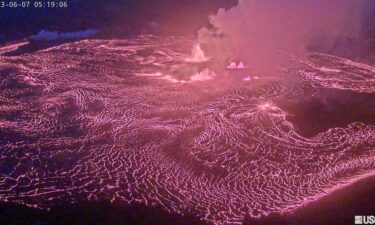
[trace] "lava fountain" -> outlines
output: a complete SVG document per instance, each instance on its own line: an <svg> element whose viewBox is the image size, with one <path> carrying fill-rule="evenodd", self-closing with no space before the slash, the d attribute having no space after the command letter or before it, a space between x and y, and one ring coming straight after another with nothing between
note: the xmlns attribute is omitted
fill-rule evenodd
<svg viewBox="0 0 375 225"><path fill-rule="evenodd" d="M204 52L201 47L199 43L197 44L195 44L192 51L191 56L184 61L194 63L199 63L206 62L210 60L210 57L206 57Z"/></svg>

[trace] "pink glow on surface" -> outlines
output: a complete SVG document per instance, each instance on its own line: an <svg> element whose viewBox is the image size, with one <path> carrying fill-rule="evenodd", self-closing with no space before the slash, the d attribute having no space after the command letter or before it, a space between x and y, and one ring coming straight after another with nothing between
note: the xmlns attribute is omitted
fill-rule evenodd
<svg viewBox="0 0 375 225"><path fill-rule="evenodd" d="M335 127L321 132L313 138L302 137L294 124L285 118L287 114L276 100L286 96L291 99L303 96L303 84L309 84L318 91L320 87L344 91L374 93L375 68L331 56L321 55L315 56L318 60L302 60L299 69L282 75L290 75L291 79L262 78L262 82L242 82L259 79L245 71L224 71L247 75L237 80L230 76L223 76L209 67L205 69L184 61L190 55L181 53L181 40L167 39L172 45L162 45L166 40L149 37L138 40L94 40L71 43L24 55L21 62L16 58L1 56L0 68L12 75L3 77L2 85L17 83L16 87L0 89L4 94L0 108L2 112L21 115L18 120L1 118L0 125L5 138L9 137L7 130L36 139L35 143L8 139L0 143L2 162L8 162L8 170L0 174L0 200L47 209L64 198L73 203L82 200L105 200L127 204L136 203L152 206L160 206L173 213L184 214L193 211L203 216L204 221L214 224L240 224L245 216L260 217L274 212L287 213L364 177L374 174L374 161L375 125L353 122L344 127ZM171 66L192 68L187 76L180 76L171 70ZM113 59L126 60L120 67L113 63ZM77 52L82 50L88 53L77 58ZM191 42L187 40L184 46L187 53ZM345 68L348 73L333 72ZM198 52L199 58L208 58ZM331 69L321 71L324 66ZM9 159L10 154L18 157Z"/></svg>
<svg viewBox="0 0 375 225"><path fill-rule="evenodd" d="M227 69L244 69L249 68L242 62L244 61L240 61L237 66L236 62L231 62L227 67Z"/></svg>
<svg viewBox="0 0 375 225"><path fill-rule="evenodd" d="M209 69L204 69L204 70L198 73L191 77L191 80L194 81L203 81L210 80L216 77L216 73L213 71Z"/></svg>
<svg viewBox="0 0 375 225"><path fill-rule="evenodd" d="M252 80L251 76L245 76L247 77L243 78L243 81L251 81Z"/></svg>
<svg viewBox="0 0 375 225"><path fill-rule="evenodd" d="M210 58L205 56L205 54L200 45L201 44L195 44L194 46L190 57L185 60L188 62L198 63L201 62L205 62L209 61Z"/></svg>

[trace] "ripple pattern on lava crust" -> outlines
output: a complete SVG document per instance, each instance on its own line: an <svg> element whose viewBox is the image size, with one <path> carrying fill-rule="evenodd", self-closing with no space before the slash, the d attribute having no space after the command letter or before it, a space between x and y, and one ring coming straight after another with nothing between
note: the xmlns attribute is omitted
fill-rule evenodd
<svg viewBox="0 0 375 225"><path fill-rule="evenodd" d="M247 83L240 79L231 79L230 73L212 80L182 83L163 79L166 75L173 76L173 68L183 65L190 52L191 41L180 38L162 38L146 36L131 40L90 40L66 44L14 57L0 56L0 199L46 209L62 201L101 200L163 206L167 210L183 214L195 212L214 224L239 224L246 215L258 217L274 212L285 213L327 194L364 176L374 174L375 164L375 125L358 121L349 123L342 127L331 127L309 138L302 136L288 118L288 110L282 107L279 98L297 99L305 94L306 87L317 91L321 86L363 92L373 93L374 86L370 84L375 74L373 69L329 56L313 55L309 65L303 64L300 70L283 70L287 75L277 79L261 78ZM326 63L335 68L340 68L340 72L316 70L315 63ZM18 46L8 46L0 50L1 54Z"/></svg>
<svg viewBox="0 0 375 225"><path fill-rule="evenodd" d="M356 92L373 93L375 92L375 68L367 65L351 61L351 60L329 55L315 53L310 55L310 59L301 62L306 65L305 69L300 71L303 77L316 87L325 87L346 90L351 90Z"/></svg>

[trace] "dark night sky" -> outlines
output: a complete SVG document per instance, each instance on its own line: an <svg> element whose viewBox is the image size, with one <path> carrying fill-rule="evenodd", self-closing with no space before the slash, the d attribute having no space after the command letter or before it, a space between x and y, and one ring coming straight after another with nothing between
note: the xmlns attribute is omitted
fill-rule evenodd
<svg viewBox="0 0 375 225"><path fill-rule="evenodd" d="M93 28L102 30L106 34L112 35L125 34L136 34L142 32L150 33L192 35L201 27L207 25L208 21L208 15L213 14L221 7L230 7L237 4L237 0L181 0L177 1L171 0L158 0L154 1L144 0L113 0L109 1L89 0L82 1L72 0L68 0L69 6L67 9L37 9L33 8L25 9L0 9L0 42L24 37L36 33L42 29L61 32L74 31Z"/></svg>

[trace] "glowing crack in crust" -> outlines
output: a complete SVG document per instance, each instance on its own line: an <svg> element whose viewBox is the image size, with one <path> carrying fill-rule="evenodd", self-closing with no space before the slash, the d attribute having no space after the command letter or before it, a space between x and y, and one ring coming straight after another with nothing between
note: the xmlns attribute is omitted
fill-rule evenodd
<svg viewBox="0 0 375 225"><path fill-rule="evenodd" d="M160 79L168 68L188 57L191 41L180 38L163 39L154 37L144 37L136 40L91 40L67 44L16 57L0 57L1 84L0 95L0 199L46 209L61 201L76 202L82 199L110 201L164 206L167 210L183 214L194 211L213 224L240 223L246 215L257 217L274 212L284 213L302 206L360 178L375 173L375 126L358 122L351 123L346 128L331 128L311 138L305 138L297 132L294 125L286 119L288 113L275 104L274 100L281 96L296 98L303 93L303 87L309 85L318 88L322 86L374 93L375 86L361 81L365 79L374 80L375 72L370 68L329 56L315 55L313 60L285 80L245 82L241 79L237 83L224 85L220 78L183 84ZM320 58L320 63L328 60L331 66L345 72L319 71L315 60ZM0 49L0 53L9 52L9 48ZM358 82L351 81L358 78Z"/></svg>

